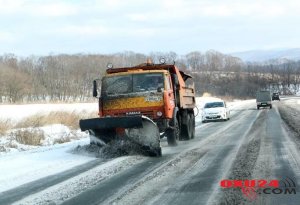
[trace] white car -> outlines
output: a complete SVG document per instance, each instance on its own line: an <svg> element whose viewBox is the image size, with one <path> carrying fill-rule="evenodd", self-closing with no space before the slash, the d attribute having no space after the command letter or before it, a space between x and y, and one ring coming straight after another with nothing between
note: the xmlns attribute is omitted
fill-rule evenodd
<svg viewBox="0 0 300 205"><path fill-rule="evenodd" d="M208 121L214 121L221 120L225 121L230 119L230 112L226 105L226 103L222 100L219 101L207 102L204 106L202 114L202 122L204 123Z"/></svg>

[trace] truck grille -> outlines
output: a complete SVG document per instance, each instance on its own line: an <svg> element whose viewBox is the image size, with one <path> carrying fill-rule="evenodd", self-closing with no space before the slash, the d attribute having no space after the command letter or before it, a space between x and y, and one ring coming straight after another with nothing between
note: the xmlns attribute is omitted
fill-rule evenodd
<svg viewBox="0 0 300 205"><path fill-rule="evenodd" d="M130 116L139 115L143 115L152 119L153 119L154 113L154 111L144 111L140 112L127 112L119 113L115 113L114 116Z"/></svg>

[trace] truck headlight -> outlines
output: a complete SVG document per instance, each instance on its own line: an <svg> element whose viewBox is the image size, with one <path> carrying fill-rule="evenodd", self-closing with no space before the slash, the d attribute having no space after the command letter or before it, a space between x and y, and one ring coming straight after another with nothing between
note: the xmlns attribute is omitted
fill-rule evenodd
<svg viewBox="0 0 300 205"><path fill-rule="evenodd" d="M160 111L159 111L155 114L157 114L157 116L161 117L162 116L162 112Z"/></svg>

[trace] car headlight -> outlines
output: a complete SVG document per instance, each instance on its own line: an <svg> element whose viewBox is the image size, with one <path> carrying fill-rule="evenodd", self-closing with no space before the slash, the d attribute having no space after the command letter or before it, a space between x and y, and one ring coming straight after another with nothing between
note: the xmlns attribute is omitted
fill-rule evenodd
<svg viewBox="0 0 300 205"><path fill-rule="evenodd" d="M222 115L226 113L226 111L224 110L222 110L218 112L220 113L218 114Z"/></svg>

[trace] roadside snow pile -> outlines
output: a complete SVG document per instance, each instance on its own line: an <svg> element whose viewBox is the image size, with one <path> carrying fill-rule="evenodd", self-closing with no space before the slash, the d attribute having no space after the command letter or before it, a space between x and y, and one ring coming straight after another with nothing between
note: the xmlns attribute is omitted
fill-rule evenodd
<svg viewBox="0 0 300 205"><path fill-rule="evenodd" d="M0 153L11 152L23 151L27 150L34 149L40 146L50 146L56 144L60 144L88 137L88 134L79 130L70 130L67 126L59 124L50 125L41 127L34 127L15 129L9 130L5 136L0 137Z"/></svg>
<svg viewBox="0 0 300 205"><path fill-rule="evenodd" d="M80 131L78 128L78 123L79 119L88 118L91 113L96 117L97 115L98 103L75 103L73 104L38 104L16 105L0 105L0 155L7 153L35 149L39 147L50 146L84 138L88 138L88 134Z"/></svg>
<svg viewBox="0 0 300 205"><path fill-rule="evenodd" d="M40 130L44 132L45 139L41 141L43 146L51 145L59 143L69 142L70 141L75 140L89 136L88 135L88 133L82 132L79 130L73 131L75 130L71 130L66 126L60 124L56 124L54 125L46 126L39 128Z"/></svg>
<svg viewBox="0 0 300 205"><path fill-rule="evenodd" d="M287 101L283 101L278 105L278 109L281 116L281 117L290 128L299 136L300 136L300 123L299 119L300 113L300 100L294 99Z"/></svg>

